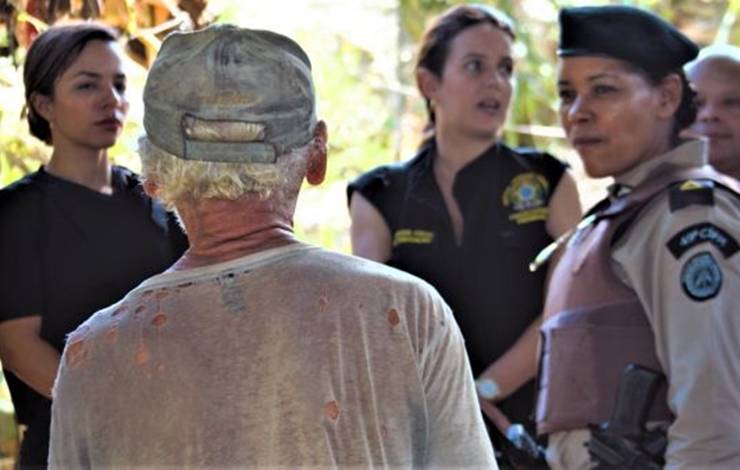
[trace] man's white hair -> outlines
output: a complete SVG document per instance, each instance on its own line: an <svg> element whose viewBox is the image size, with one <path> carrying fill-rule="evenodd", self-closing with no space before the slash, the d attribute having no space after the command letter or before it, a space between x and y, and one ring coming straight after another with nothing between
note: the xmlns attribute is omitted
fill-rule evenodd
<svg viewBox="0 0 740 470"><path fill-rule="evenodd" d="M139 152L142 163L142 177L157 184L157 197L168 209L172 209L179 200L200 201L207 199L220 199L235 200L249 193L263 199L273 197L296 196L306 172L308 145L291 151L284 155L279 156L274 164L256 163L231 163L192 161L179 158L156 146L145 135L139 138ZM280 201L289 203L293 201Z"/></svg>

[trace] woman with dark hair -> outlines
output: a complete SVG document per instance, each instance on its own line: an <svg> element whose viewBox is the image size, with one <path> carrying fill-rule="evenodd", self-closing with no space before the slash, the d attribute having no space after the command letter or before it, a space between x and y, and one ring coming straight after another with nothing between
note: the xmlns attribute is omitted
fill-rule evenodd
<svg viewBox="0 0 740 470"><path fill-rule="evenodd" d="M126 96L126 78L115 33L104 26L87 23L50 28L35 40L27 53L24 74L29 126L32 134L53 147L49 162L36 171L0 191L0 354L19 423L27 427L22 443L20 467L46 466L48 448L51 392L66 334L72 331L92 313L116 301L143 279L168 267L186 249L186 241L173 218L144 194L136 176L125 168L111 165L106 152L120 135L129 106Z"/></svg>
<svg viewBox="0 0 740 470"><path fill-rule="evenodd" d="M570 143L577 150L590 177L614 177L608 196L591 210L568 242L560 262L552 273L545 305L537 410L538 432L549 435L548 462L553 469L583 470L595 464L588 453L607 468L688 468L740 469L740 319L735 301L740 284L737 236L740 232L740 202L737 182L708 168L705 141L680 139L679 133L694 121L693 96L681 67L697 56L698 48L678 30L650 12L624 6L567 8L561 11L558 80L561 120ZM663 371L669 384L649 403L646 399ZM612 415L621 420L603 427L589 426L607 421ZM660 428L667 429L667 449L663 444ZM639 429L649 420L652 430ZM612 414L618 400L620 413ZM620 383L623 372L629 379Z"/></svg>
<svg viewBox="0 0 740 470"><path fill-rule="evenodd" d="M576 223L581 213L575 182L563 163L548 154L526 149L511 149L498 139L507 114L514 86L514 61L511 47L515 36L510 20L497 10L481 5L457 5L437 18L423 37L416 68L417 85L427 104L431 134L414 158L401 164L382 166L363 175L349 185L353 253L388 264L421 277L437 288L452 308L464 338L481 399L495 401L512 421L528 422L533 406L536 351L545 272L530 273L527 266L537 252ZM493 442L499 450L504 444L499 435Z"/></svg>

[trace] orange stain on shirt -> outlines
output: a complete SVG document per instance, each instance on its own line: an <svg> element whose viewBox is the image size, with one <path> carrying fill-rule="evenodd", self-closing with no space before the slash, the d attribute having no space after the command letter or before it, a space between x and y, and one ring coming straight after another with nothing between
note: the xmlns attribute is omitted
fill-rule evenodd
<svg viewBox="0 0 740 470"><path fill-rule="evenodd" d="M116 341L118 333L118 329L117 326L112 326L106 331L105 335L106 341L107 339L111 343Z"/></svg>
<svg viewBox="0 0 740 470"><path fill-rule="evenodd" d="M341 412L338 403L333 400L328 402L324 406L324 412L325 416L334 421L337 420Z"/></svg>
<svg viewBox="0 0 740 470"><path fill-rule="evenodd" d="M151 322L152 325L159 328L166 324L168 320L166 314L162 312L160 312L154 316Z"/></svg>
<svg viewBox="0 0 740 470"><path fill-rule="evenodd" d="M394 308L393 308L388 311L388 320L391 326L394 327L398 325L400 321L400 317L398 311Z"/></svg>
<svg viewBox="0 0 740 470"><path fill-rule="evenodd" d="M70 343L67 348L66 355L66 362L68 366L73 368L77 367L82 364L86 358L87 354L87 347L86 343L84 339L79 339Z"/></svg>
<svg viewBox="0 0 740 470"><path fill-rule="evenodd" d="M144 365L148 362L150 358L150 354L149 350L145 344L140 343L137 349L135 356L135 360L136 364L140 365Z"/></svg>

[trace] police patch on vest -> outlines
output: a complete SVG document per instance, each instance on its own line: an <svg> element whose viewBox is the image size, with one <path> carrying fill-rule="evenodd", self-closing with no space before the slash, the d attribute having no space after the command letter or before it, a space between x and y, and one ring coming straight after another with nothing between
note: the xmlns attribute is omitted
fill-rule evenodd
<svg viewBox="0 0 740 470"><path fill-rule="evenodd" d="M404 244L431 244L434 238L434 232L423 230L399 229L394 233L393 240L393 246Z"/></svg>
<svg viewBox="0 0 740 470"><path fill-rule="evenodd" d="M681 273L681 281L684 292L692 299L698 301L704 301L713 298L719 293L722 283L722 273L721 269L712 255L708 252L702 252L693 256L683 265Z"/></svg>
<svg viewBox="0 0 740 470"><path fill-rule="evenodd" d="M537 221L547 220L549 212L546 203L550 191L549 183L545 177L538 173L528 172L517 175L513 178L503 193L502 198L502 203L505 207L510 208L515 212L509 216L509 219L521 224Z"/></svg>
<svg viewBox="0 0 740 470"><path fill-rule="evenodd" d="M737 241L728 233L719 227L711 223L706 222L693 225L686 228L671 238L666 245L675 258L678 259L687 251L697 245L704 243L709 243L713 245L727 258L735 254L740 248Z"/></svg>

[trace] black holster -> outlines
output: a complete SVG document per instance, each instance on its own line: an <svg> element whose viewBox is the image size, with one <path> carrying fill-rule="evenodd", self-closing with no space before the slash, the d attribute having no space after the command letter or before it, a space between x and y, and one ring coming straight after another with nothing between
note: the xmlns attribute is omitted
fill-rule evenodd
<svg viewBox="0 0 740 470"><path fill-rule="evenodd" d="M645 426L658 389L665 379L664 374L631 363L625 370L621 379L616 403L611 418L605 423L588 425L592 435L587 445L591 458L596 464L595 470L621 470L634 469L659 470L663 468L665 450L667 443L666 429L661 427L649 430Z"/></svg>

